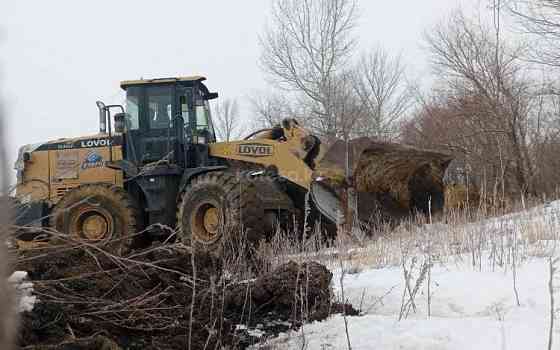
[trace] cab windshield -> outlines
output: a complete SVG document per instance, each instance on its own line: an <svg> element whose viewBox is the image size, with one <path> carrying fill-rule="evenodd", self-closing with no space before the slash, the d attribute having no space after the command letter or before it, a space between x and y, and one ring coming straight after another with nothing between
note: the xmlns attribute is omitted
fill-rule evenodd
<svg viewBox="0 0 560 350"><path fill-rule="evenodd" d="M149 129L166 129L172 127L172 103L173 99L172 88L171 86L152 86L147 89L147 100Z"/></svg>
<svg viewBox="0 0 560 350"><path fill-rule="evenodd" d="M137 130L169 130L177 126L175 122L177 117L181 117L183 122L183 132L187 142L204 143L216 141L209 102L203 91L189 86L157 85L149 86L128 86L127 91L125 128L130 131Z"/></svg>

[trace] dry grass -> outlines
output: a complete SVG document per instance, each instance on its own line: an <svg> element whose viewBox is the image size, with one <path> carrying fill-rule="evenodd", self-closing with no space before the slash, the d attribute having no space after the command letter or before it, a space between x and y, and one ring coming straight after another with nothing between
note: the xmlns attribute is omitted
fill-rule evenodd
<svg viewBox="0 0 560 350"><path fill-rule="evenodd" d="M481 269L483 259L490 259L492 267L511 265L513 260L517 255L518 264L531 257L549 256L560 237L560 212L542 202L532 201L528 204L521 202L509 204L507 209L472 208L449 210L429 224L429 219L422 215L415 216L395 227L384 226L377 228L372 237L356 228L343 243L339 240L329 243L324 239L324 234L316 230L303 239L292 233L279 232L270 242L262 242L257 251L257 255L263 263L258 270L267 271L290 260L301 262L313 260L323 264L333 269L338 269L341 257L345 262L346 273L355 273L367 268L381 268L391 266L401 266L407 257L424 256L429 248L431 256L435 263L456 263L469 259L474 269ZM541 215L545 210L549 212L546 216ZM523 208L529 208L526 212L522 212Z"/></svg>
<svg viewBox="0 0 560 350"><path fill-rule="evenodd" d="M230 252L224 259L224 265L229 273L237 279L249 279L270 271L282 264L292 261L302 263L311 260L316 261L333 269L338 269L341 258L345 263L346 273L356 273L366 268L379 268L402 265L407 256L422 255L430 248L430 255L439 263L463 261L468 255L474 267L479 266L484 254L488 255L495 265L502 265L511 261L513 247L522 260L532 256L549 256L556 241L560 239L560 213L545 207L546 203L535 201L529 203L520 201L509 205L507 209L496 210L485 207L448 210L437 218L430 225L429 218L422 215L414 216L395 227L388 225L380 226L368 233L357 227L342 239L328 240L324 232L317 230L303 235L279 230L269 241L263 241L255 248L248 245L241 234L227 236L240 238L226 249ZM21 243L19 248L36 248L37 244ZM537 215L545 210L550 212L547 216ZM520 210L534 206L525 213Z"/></svg>

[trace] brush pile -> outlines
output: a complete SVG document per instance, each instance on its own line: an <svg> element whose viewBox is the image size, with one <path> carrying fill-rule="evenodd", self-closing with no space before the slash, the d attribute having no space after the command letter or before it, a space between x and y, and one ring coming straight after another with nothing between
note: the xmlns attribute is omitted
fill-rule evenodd
<svg viewBox="0 0 560 350"><path fill-rule="evenodd" d="M332 275L324 266L315 263L297 264L292 262L280 266L272 272L247 281L238 281L222 272L223 262L205 254L192 254L188 248L180 244L154 246L126 257L116 257L92 246L74 246L63 248L44 247L21 252L14 267L15 270L27 271L34 286L34 295L39 299L32 311L22 313L18 345L31 349L80 349L92 348L115 349L186 349L190 343L192 349L213 349L217 347L243 348L259 340L242 331L258 327L266 337L272 332L294 329L306 321L324 319L329 315L331 302L330 283Z"/></svg>

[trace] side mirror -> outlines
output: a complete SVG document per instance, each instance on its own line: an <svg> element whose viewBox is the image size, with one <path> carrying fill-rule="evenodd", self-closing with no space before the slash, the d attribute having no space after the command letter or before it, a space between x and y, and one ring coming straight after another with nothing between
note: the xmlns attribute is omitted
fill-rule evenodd
<svg viewBox="0 0 560 350"><path fill-rule="evenodd" d="M116 133L124 133L125 131L125 124L126 118L130 118L130 116L126 113L118 113L114 115L114 128Z"/></svg>
<svg viewBox="0 0 560 350"><path fill-rule="evenodd" d="M207 100L209 100L216 99L218 97L218 93L216 92L211 92L207 94L203 97Z"/></svg>

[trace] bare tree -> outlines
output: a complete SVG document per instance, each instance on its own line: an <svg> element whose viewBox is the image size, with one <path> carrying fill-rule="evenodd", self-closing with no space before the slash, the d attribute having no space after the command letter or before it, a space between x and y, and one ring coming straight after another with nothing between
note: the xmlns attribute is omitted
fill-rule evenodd
<svg viewBox="0 0 560 350"><path fill-rule="evenodd" d="M10 217L9 212L9 206L7 200L8 178L8 174L6 165L7 159L4 145L0 145L0 349L11 349L14 332L14 313L13 292L7 281L8 264L8 260L5 243L8 239L9 221ZM3 139L3 117L0 109L0 144Z"/></svg>
<svg viewBox="0 0 560 350"><path fill-rule="evenodd" d="M356 24L357 10L355 0L275 0L273 4L272 17L260 40L261 52L260 62L269 79L280 88L301 93L311 114L308 124L313 126L318 133L330 137L339 136L339 132L333 96L339 91L336 86L337 76L350 59L356 45L356 40L353 35L353 30Z"/></svg>
<svg viewBox="0 0 560 350"><path fill-rule="evenodd" d="M361 57L354 72L354 88L364 109L363 118L360 123L359 132L362 136L371 136L383 139L391 139L396 136L399 122L409 111L414 101L412 90L405 80L405 68L401 60L400 56L392 57L380 46Z"/></svg>
<svg viewBox="0 0 560 350"><path fill-rule="evenodd" d="M470 21L459 10L424 36L431 52L432 65L439 77L443 80L449 101L473 134L482 136L483 140L493 142L501 163L511 169L511 175L515 178L520 191L533 193L531 178L534 168L530 153L528 130L531 103L533 98L532 88L533 82L527 78L520 60L524 47L511 47L491 34L492 30L484 24Z"/></svg>
<svg viewBox="0 0 560 350"><path fill-rule="evenodd" d="M528 51L530 59L536 62L555 67L560 67L560 1L556 0L510 0L508 6L511 13L518 19L519 23L526 33L534 36L533 41L532 50Z"/></svg>
<svg viewBox="0 0 560 350"><path fill-rule="evenodd" d="M560 172L560 159L557 154L560 154L560 121L558 117L560 114L560 96L554 92L552 85L546 83L537 93L533 101L531 108L531 115L529 129L529 137L531 142L532 154L534 164L534 171L533 178L538 193L554 194L559 184L558 175ZM555 81L550 84L556 84Z"/></svg>
<svg viewBox="0 0 560 350"><path fill-rule="evenodd" d="M337 137L347 141L355 137L364 135L360 127L364 127L367 111L364 107L354 89L355 79L353 72L348 71L337 75L335 78L336 83L330 93L333 111L333 116L332 121L337 131Z"/></svg>
<svg viewBox="0 0 560 350"><path fill-rule="evenodd" d="M214 114L215 126L214 124L215 131L219 140L227 142L238 137L241 131L237 100L226 99L221 102L217 103L215 107Z"/></svg>
<svg viewBox="0 0 560 350"><path fill-rule="evenodd" d="M286 94L282 94L271 92L255 92L249 99L251 107L253 126L257 128L269 128L280 124L281 121L286 118L298 118L300 115L297 104L297 99L293 96L286 96ZM305 118L302 118L301 122L305 122Z"/></svg>

